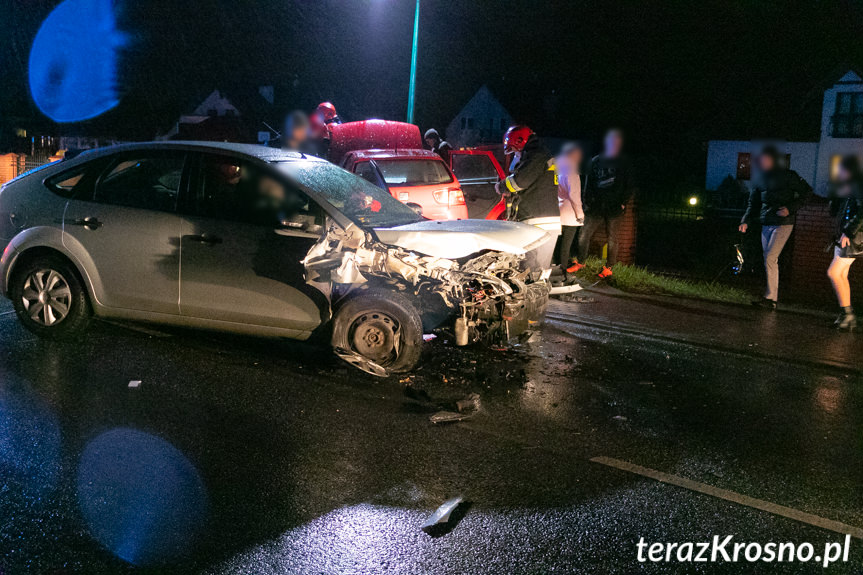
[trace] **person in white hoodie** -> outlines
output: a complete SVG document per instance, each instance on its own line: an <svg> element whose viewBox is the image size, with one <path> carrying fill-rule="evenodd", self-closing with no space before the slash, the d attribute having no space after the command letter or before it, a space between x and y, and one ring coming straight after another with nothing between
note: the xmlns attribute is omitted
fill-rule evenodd
<svg viewBox="0 0 863 575"><path fill-rule="evenodd" d="M578 269L571 257L571 249L579 229L584 223L584 215L581 198L582 186L580 170L583 159L583 151L578 144L570 142L563 146L560 153L555 162L558 187L558 201L562 231L559 255L560 266L566 271L567 279Z"/></svg>

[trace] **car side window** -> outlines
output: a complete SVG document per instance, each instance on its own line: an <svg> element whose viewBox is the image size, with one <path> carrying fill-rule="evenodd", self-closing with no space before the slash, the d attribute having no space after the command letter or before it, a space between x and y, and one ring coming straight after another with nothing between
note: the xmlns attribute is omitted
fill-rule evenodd
<svg viewBox="0 0 863 575"><path fill-rule="evenodd" d="M304 229L324 225L324 211L302 191L285 181L280 174L243 160L226 156L207 155L202 157L197 169L196 187L191 209L194 214L210 218L237 221L258 225Z"/></svg>
<svg viewBox="0 0 863 575"><path fill-rule="evenodd" d="M119 158L110 164L96 183L94 201L101 203L128 207L172 212L176 209L185 160L184 155L167 155L149 156L144 154Z"/></svg>
<svg viewBox="0 0 863 575"><path fill-rule="evenodd" d="M354 173L358 176L376 185L378 184L378 177L369 161L362 161L355 165Z"/></svg>
<svg viewBox="0 0 863 575"><path fill-rule="evenodd" d="M466 154L452 154L452 170L456 176L460 181L498 179L498 174L489 156L481 154L476 155Z"/></svg>
<svg viewBox="0 0 863 575"><path fill-rule="evenodd" d="M61 197L69 199L73 198L86 199L88 200L92 198L94 180L98 177L99 171L105 164L102 162L89 162L71 170L61 173L46 180L45 184L51 191Z"/></svg>

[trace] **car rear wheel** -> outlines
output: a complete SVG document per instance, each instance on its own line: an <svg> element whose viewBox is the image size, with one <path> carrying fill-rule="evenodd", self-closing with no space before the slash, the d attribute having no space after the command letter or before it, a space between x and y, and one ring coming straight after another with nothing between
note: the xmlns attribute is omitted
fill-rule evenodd
<svg viewBox="0 0 863 575"><path fill-rule="evenodd" d="M395 292L373 289L353 297L338 309L334 318L332 344L340 356L361 369L377 375L384 375L374 366L379 366L388 372L400 373L408 371L415 367L420 358L422 341L422 323L418 311L405 296ZM357 361L350 360L352 354ZM360 356L364 361L360 361L356 356Z"/></svg>
<svg viewBox="0 0 863 575"><path fill-rule="evenodd" d="M41 256L31 261L24 263L15 272L10 290L15 310L19 319L26 328L40 337L51 339L66 339L78 334L85 329L92 315L86 293L76 271L68 261L58 256Z"/></svg>

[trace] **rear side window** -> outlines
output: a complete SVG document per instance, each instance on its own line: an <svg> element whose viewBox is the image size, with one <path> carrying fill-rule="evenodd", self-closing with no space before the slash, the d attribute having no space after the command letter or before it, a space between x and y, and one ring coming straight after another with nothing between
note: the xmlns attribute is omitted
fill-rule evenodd
<svg viewBox="0 0 863 575"><path fill-rule="evenodd" d="M89 199L92 195L92 185L98 173L99 168L104 165L101 163L89 163L68 171L64 172L49 179L45 182L48 189L57 195L66 198L73 198L73 197Z"/></svg>
<svg viewBox="0 0 863 575"><path fill-rule="evenodd" d="M452 182L453 178L442 161L433 159L397 160L375 159L376 163L388 185L403 186L431 185L448 183Z"/></svg>
<svg viewBox="0 0 863 575"><path fill-rule="evenodd" d="M96 185L94 198L95 202L134 208L173 212L176 208L185 161L184 155L166 155L150 156L143 154L118 159L111 163L103 173Z"/></svg>

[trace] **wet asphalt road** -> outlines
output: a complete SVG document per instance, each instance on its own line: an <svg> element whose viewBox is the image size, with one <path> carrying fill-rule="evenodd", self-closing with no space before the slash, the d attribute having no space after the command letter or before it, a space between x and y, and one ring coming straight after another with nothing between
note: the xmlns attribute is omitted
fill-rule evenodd
<svg viewBox="0 0 863 575"><path fill-rule="evenodd" d="M97 323L82 343L41 343L19 326L5 301L0 313L0 573L561 573L826 572L819 565L716 565L640 564L635 557L637 541L704 541L733 534L736 541L813 543L819 551L826 541L843 541L836 533L590 462L592 456L612 457L863 528L860 488L863 481L863 381L855 372L696 347L552 320L533 341L508 351L448 348L439 339L427 344L424 368L408 378L381 380L350 369L312 345ZM472 503L452 531L433 539L418 526L439 504L459 493ZM481 409L471 420L449 425L431 426L427 416L474 391L481 395ZM849 564L834 564L827 572L863 572L863 541L854 539ZM556 313L597 313L589 303L557 305ZM142 380L139 389L129 389L129 380Z"/></svg>

